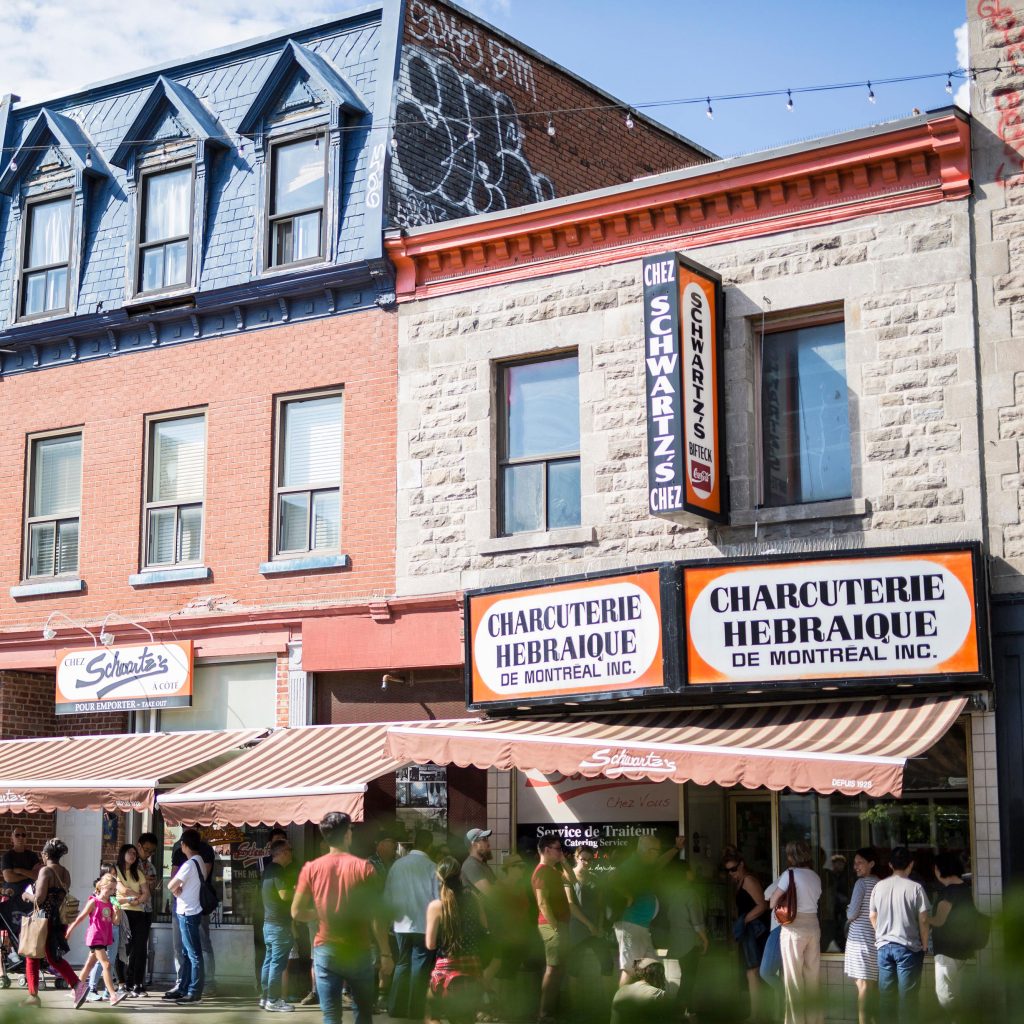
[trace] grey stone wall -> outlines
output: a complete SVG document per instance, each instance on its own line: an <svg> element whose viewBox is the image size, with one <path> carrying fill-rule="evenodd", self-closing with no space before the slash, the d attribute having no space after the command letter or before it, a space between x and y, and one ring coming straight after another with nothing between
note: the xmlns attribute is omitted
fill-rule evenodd
<svg viewBox="0 0 1024 1024"><path fill-rule="evenodd" d="M733 521L727 528L677 524L651 517L647 512L643 340L639 260L408 304L400 308L397 592L411 594L493 585L695 556L974 539L981 536L978 404L967 202L951 202L688 252L724 276L726 301L726 404ZM756 512L755 341L763 311L776 315L828 305L841 309L845 321L854 477L852 501ZM497 412L494 395L496 362L576 347L580 362L582 528L506 538L496 536Z"/></svg>

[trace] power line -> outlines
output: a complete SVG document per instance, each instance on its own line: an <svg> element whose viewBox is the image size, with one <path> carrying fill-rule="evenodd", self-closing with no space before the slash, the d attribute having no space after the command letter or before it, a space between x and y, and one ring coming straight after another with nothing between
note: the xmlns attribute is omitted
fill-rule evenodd
<svg viewBox="0 0 1024 1024"><path fill-rule="evenodd" d="M622 113L627 128L631 129L632 114L641 111L683 106L703 105L710 118L713 104L776 97L787 97L787 109L793 110L792 96L866 88L868 102L875 102L874 87L940 79L946 79L946 91L950 93L953 79L975 80L979 74L1000 73L1002 69L999 64L989 67L971 67L920 74L801 86L795 86L730 93L708 94L627 104L616 102L569 107L538 109L519 112L514 116L526 122L533 118L551 137L554 117L618 111ZM426 119L396 121L388 119L367 124L345 125L334 130L342 132L368 132L433 124ZM202 141L217 141L243 150L247 144L262 145L263 138L234 135L209 135ZM474 127L478 123L508 119L508 114L470 115L452 119L466 123L473 138L477 137ZM64 151L69 148L51 144L27 147L11 145L0 149L0 153L43 152L53 149ZM184 141L200 141L189 137L182 139L155 138L133 140L133 145L176 145ZM90 139L88 149L100 150Z"/></svg>

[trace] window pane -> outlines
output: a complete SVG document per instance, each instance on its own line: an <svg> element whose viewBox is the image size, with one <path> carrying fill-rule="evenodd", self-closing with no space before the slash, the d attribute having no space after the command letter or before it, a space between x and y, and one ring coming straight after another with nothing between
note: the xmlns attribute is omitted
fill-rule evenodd
<svg viewBox="0 0 1024 1024"><path fill-rule="evenodd" d="M578 459L549 463L548 468L547 520L547 529L577 526L581 524L580 463Z"/></svg>
<svg viewBox="0 0 1024 1024"><path fill-rule="evenodd" d="M46 293L45 310L62 309L67 305L67 272L64 268L48 271L46 275Z"/></svg>
<svg viewBox="0 0 1024 1024"><path fill-rule="evenodd" d="M315 207L322 207L324 200L324 152L313 138L299 142L275 147L273 151L274 178L273 213L278 214Z"/></svg>
<svg viewBox="0 0 1024 1024"><path fill-rule="evenodd" d="M765 503L771 506L848 497L851 493L851 462L845 358L844 324L831 324L768 336L764 341L762 357L762 423L765 475Z"/></svg>
<svg viewBox="0 0 1024 1024"><path fill-rule="evenodd" d="M36 576L53 575L54 567L55 527L53 523L31 525L29 533L29 576Z"/></svg>
<svg viewBox="0 0 1024 1024"><path fill-rule="evenodd" d="M56 573L68 573L77 572L79 561L79 520L69 520L59 524L58 529L57 563Z"/></svg>
<svg viewBox="0 0 1024 1024"><path fill-rule="evenodd" d="M165 173L145 177L145 207L143 219L143 242L149 242L190 235L190 219L192 171L190 167Z"/></svg>
<svg viewBox="0 0 1024 1024"><path fill-rule="evenodd" d="M45 272L25 276L24 282L23 315L33 315L46 311L46 294L47 276Z"/></svg>
<svg viewBox="0 0 1024 1024"><path fill-rule="evenodd" d="M508 534L540 530L544 528L543 487L544 464L527 465L506 467L504 471L504 532Z"/></svg>
<svg viewBox="0 0 1024 1024"><path fill-rule="evenodd" d="M286 219L275 224L273 234L273 245L271 259L271 264L275 266L293 262L292 249L293 227L293 219Z"/></svg>
<svg viewBox="0 0 1024 1024"><path fill-rule="evenodd" d="M203 511L202 506L183 507L179 511L179 561L186 562L199 561L201 556Z"/></svg>
<svg viewBox="0 0 1024 1024"><path fill-rule="evenodd" d="M506 457L513 458L567 452L578 452L580 441L578 371L578 357L569 357L506 367L505 371L506 429Z"/></svg>
<svg viewBox="0 0 1024 1024"><path fill-rule="evenodd" d="M163 286L167 287L186 283L187 273L187 242L177 242L169 244L164 247L165 260Z"/></svg>
<svg viewBox="0 0 1024 1024"><path fill-rule="evenodd" d="M149 501L186 501L202 499L204 491L205 447L205 418L200 415L181 419L156 421L151 426Z"/></svg>
<svg viewBox="0 0 1024 1024"><path fill-rule="evenodd" d="M293 218L293 246L292 261L296 261L314 258L320 255L321 227L321 215L319 211Z"/></svg>
<svg viewBox="0 0 1024 1024"><path fill-rule="evenodd" d="M299 494L281 494L279 504L278 545L279 552L304 551L308 549L309 493Z"/></svg>
<svg viewBox="0 0 1024 1024"><path fill-rule="evenodd" d="M170 508L149 510L149 522L147 564L152 565L173 564L175 552L175 508Z"/></svg>
<svg viewBox="0 0 1024 1024"><path fill-rule="evenodd" d="M340 525L339 492L335 491L314 493L313 500L313 514L311 550L338 550L340 540Z"/></svg>
<svg viewBox="0 0 1024 1024"><path fill-rule="evenodd" d="M81 481L81 435L41 439L33 442L32 489L30 505L30 517L54 516L78 512L80 505Z"/></svg>
<svg viewBox="0 0 1024 1024"><path fill-rule="evenodd" d="M163 286L164 246L158 246L141 252L142 267L141 272L141 291L157 291Z"/></svg>
<svg viewBox="0 0 1024 1024"><path fill-rule="evenodd" d="M289 487L320 487L340 484L342 439L341 428L341 395L335 395L287 402L283 410L282 464L280 471L281 486Z"/></svg>
<svg viewBox="0 0 1024 1024"><path fill-rule="evenodd" d="M31 268L56 264L65 264L69 261L70 247L71 202L68 198L51 202L36 204L30 207L29 232L26 267Z"/></svg>

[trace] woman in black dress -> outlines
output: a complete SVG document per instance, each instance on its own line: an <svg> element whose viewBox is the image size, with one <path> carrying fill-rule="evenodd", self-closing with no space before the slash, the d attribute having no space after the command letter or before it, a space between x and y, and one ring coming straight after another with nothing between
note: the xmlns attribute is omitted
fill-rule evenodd
<svg viewBox="0 0 1024 1024"><path fill-rule="evenodd" d="M734 855L727 858L724 867L736 889L735 898L737 914L733 929L733 936L736 941L741 963L747 978L750 1001L751 1020L760 1020L762 1016L760 965L769 930L768 921L768 905L762 885L756 877L748 871L742 857Z"/></svg>
<svg viewBox="0 0 1024 1024"><path fill-rule="evenodd" d="M47 920L46 960L50 968L64 980L72 991L73 1000L76 1008L84 1001L88 991L87 983L79 980L72 968L64 958L69 949L66 939L66 928L61 919L61 910L70 889L71 882L69 872L59 862L68 851L68 846L61 840L55 837L45 844L42 851L43 866L35 883L35 909L42 912ZM40 959L26 958L26 979L29 995L24 1001L24 1005L41 1005L38 995L39 983Z"/></svg>

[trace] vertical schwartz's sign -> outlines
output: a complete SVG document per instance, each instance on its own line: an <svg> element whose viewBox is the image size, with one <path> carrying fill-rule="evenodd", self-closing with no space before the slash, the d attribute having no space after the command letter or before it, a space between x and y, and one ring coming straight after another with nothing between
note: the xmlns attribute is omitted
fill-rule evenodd
<svg viewBox="0 0 1024 1024"><path fill-rule="evenodd" d="M133 711L192 706L193 651L191 641L102 648L79 649L61 652L56 671L56 714L113 711Z"/></svg>
<svg viewBox="0 0 1024 1024"><path fill-rule="evenodd" d="M664 516L685 513L720 522L727 519L727 483L725 477L723 378L723 355L721 339L721 278L716 274L673 252L643 259L649 506L652 515Z"/></svg>
<svg viewBox="0 0 1024 1024"><path fill-rule="evenodd" d="M982 634L984 588L975 547L798 560L684 568L687 663L686 680L689 685L724 684L755 685L822 680L850 681L902 677L981 677L988 671Z"/></svg>
<svg viewBox="0 0 1024 1024"><path fill-rule="evenodd" d="M467 703L472 707L560 702L565 697L610 696L664 688L660 572L653 570L598 579L569 581L527 589L467 595Z"/></svg>

